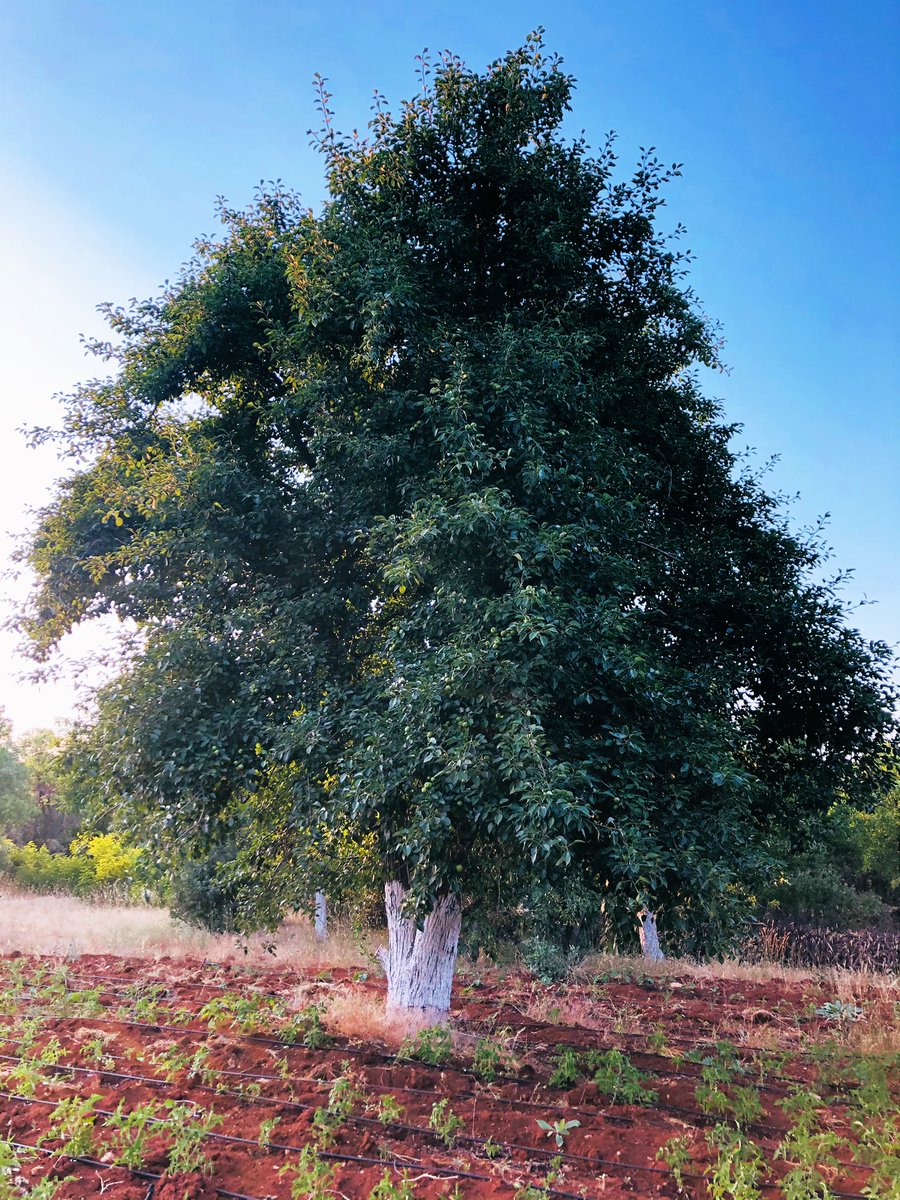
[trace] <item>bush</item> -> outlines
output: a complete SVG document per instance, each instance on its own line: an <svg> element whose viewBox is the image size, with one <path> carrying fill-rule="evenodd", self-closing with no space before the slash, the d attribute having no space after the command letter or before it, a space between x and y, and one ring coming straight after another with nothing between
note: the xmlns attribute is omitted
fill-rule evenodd
<svg viewBox="0 0 900 1200"><path fill-rule="evenodd" d="M863 871L886 899L900 900L900 783L880 801L871 812L858 812L853 814L851 825L854 834Z"/></svg>
<svg viewBox="0 0 900 1200"><path fill-rule="evenodd" d="M795 870L787 881L777 888L774 898L778 914L799 921L820 924L833 929L858 929L879 924L890 912L878 895L870 891L859 891L843 879L837 869L831 863L816 863Z"/></svg>
<svg viewBox="0 0 900 1200"><path fill-rule="evenodd" d="M537 887L524 895L518 904L503 909L478 904L467 914L460 950L473 959L483 952L496 961L505 961L512 947L516 947L529 969L539 976L561 978L572 964L603 944L607 930L602 910L602 896L586 879L574 871L551 888Z"/></svg>
<svg viewBox="0 0 900 1200"><path fill-rule="evenodd" d="M130 894L135 866L140 856L140 850L128 847L114 834L78 837L72 844L70 853L54 853L45 845L37 846L33 841L20 848L8 839L0 840L0 872L19 887L38 892L59 892L85 896L116 886Z"/></svg>
<svg viewBox="0 0 900 1200"><path fill-rule="evenodd" d="M186 861L179 866L171 882L170 909L173 916L191 925L216 933L234 932L238 925L240 886L233 881L223 877L222 856L213 856L201 861ZM233 857L233 848L223 852Z"/></svg>
<svg viewBox="0 0 900 1200"><path fill-rule="evenodd" d="M523 941L520 948L521 957L526 968L544 984L550 984L564 978L577 959L577 955L571 952L566 952L555 942L542 937L530 937Z"/></svg>
<svg viewBox="0 0 900 1200"><path fill-rule="evenodd" d="M5 844L5 873L20 887L38 892L65 892L80 896L90 892L96 884L96 869L92 859L64 854L54 854L44 845L38 847L33 841L21 848L8 841Z"/></svg>
<svg viewBox="0 0 900 1200"><path fill-rule="evenodd" d="M95 875L97 884L127 882L132 880L141 852L139 848L126 846L117 835L109 833L94 836L82 835L74 840L70 848L73 854L86 856L93 860Z"/></svg>

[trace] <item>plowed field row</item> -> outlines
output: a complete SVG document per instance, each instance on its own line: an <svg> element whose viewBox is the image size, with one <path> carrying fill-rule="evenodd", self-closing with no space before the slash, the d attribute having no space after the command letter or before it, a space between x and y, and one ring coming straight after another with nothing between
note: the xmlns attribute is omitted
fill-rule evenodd
<svg viewBox="0 0 900 1200"><path fill-rule="evenodd" d="M160 979L160 965L99 956L69 964L19 957L0 964L0 1093L10 1194L74 1200L108 1194L119 1200L199 1200L214 1197L410 1200L443 1197L671 1197L879 1197L896 1200L892 1146L899 1142L897 1055L858 1056L840 1030L810 1015L819 993L787 988L777 998L731 981L681 997L682 988L616 983L553 990L560 1003L549 1021L522 1010L547 1003L532 983L518 978L462 987L452 1015L452 1032L426 1033L398 1048L328 1028L328 1007L339 993L377 1002L381 985L359 974L245 973L181 961ZM740 1015L766 1002L766 1047L726 1041L722 1030L740 1030ZM889 1017L889 1000L877 990L858 1005L872 1021ZM644 1022L646 1031L594 1028L617 1011Z"/></svg>

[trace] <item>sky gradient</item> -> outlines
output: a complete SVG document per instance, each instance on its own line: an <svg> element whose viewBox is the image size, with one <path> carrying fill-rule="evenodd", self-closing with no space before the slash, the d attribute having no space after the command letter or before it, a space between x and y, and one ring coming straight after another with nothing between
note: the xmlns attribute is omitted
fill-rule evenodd
<svg viewBox="0 0 900 1200"><path fill-rule="evenodd" d="M898 404L900 300L900 9L889 3L724 2L496 3L283 3L278 0L165 0L146 6L118 0L5 0L0 15L0 73L2 77L3 391L0 401L0 558L6 556L58 471L51 453L28 451L17 428L56 421L55 394L98 372L81 351L78 335L102 332L95 304L151 294L187 260L194 237L215 231L215 196L243 206L260 180L281 178L314 206L322 200L322 163L306 136L316 119L310 82L316 70L328 77L340 127L365 127L375 86L394 103L416 90L415 54L450 47L479 70L539 25L578 80L570 126L596 146L615 128L624 171L652 144L665 162L683 162L683 177L670 186L663 224L685 223L695 260L690 279L705 311L722 322L730 373L705 381L743 431L735 445L756 447L759 460L781 455L769 478L771 489L800 496L792 508L799 526L828 511L835 568L855 568L847 598L876 600L853 615L868 637L900 643L900 408ZM58 721L72 709L72 673L41 690L20 681L13 635L0 633L0 703L20 731ZM25 581L0 581L6 613ZM81 636L68 654L92 655L93 636Z"/></svg>

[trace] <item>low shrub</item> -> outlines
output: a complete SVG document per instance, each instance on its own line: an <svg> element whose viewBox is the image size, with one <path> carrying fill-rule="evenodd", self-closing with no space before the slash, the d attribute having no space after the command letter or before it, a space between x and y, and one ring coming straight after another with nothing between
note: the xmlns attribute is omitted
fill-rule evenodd
<svg viewBox="0 0 900 1200"><path fill-rule="evenodd" d="M861 891L845 880L833 864L825 862L816 862L796 868L788 879L776 889L774 910L788 920L826 925L833 929L850 930L874 926L884 919L888 907L878 895L871 891Z"/></svg>
<svg viewBox="0 0 900 1200"><path fill-rule="evenodd" d="M238 925L240 890L238 883L228 878L222 867L234 861L234 847L225 847L212 854L205 861L183 861L174 873L171 883L170 908L172 915L190 925L215 933L234 932Z"/></svg>
<svg viewBox="0 0 900 1200"><path fill-rule="evenodd" d="M134 872L141 850L127 847L114 833L91 836L81 836L73 842L69 853L54 853L45 845L38 846L33 841L20 848L8 839L0 839L0 874L19 887L32 891L46 893L65 893L82 896L113 890L130 895L134 880Z"/></svg>
<svg viewBox="0 0 900 1200"><path fill-rule="evenodd" d="M562 949L559 945L548 939L536 936L527 938L522 942L520 950L522 961L531 974L544 984L551 984L564 978L577 960L575 955Z"/></svg>

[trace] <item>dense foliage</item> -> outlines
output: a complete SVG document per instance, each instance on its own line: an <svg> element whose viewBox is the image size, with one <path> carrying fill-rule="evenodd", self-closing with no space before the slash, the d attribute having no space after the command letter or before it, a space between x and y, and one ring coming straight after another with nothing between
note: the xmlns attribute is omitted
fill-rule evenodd
<svg viewBox="0 0 900 1200"><path fill-rule="evenodd" d="M112 896L119 900L140 899L142 894L139 861L142 852L137 848L126 846L116 834L84 835L73 842L69 852L53 852L44 844L38 845L32 842L20 847L9 839L0 837L0 876L18 887L37 892L73 894L79 896L97 895Z"/></svg>
<svg viewBox="0 0 900 1200"><path fill-rule="evenodd" d="M867 811L839 803L814 822L807 822L801 850L784 853L784 874L765 897L766 909L778 919L787 918L840 930L879 925L888 929L896 925L896 914L900 907L900 783L879 797Z"/></svg>
<svg viewBox="0 0 900 1200"><path fill-rule="evenodd" d="M328 199L318 214L278 187L266 188L246 213L223 208L224 238L198 243L194 261L156 300L106 310L115 341L93 347L115 370L71 395L59 441L75 465L42 515L28 555L40 581L24 626L41 655L75 624L112 612L137 630L130 666L100 694L92 764L125 821L180 854L233 843L246 922L271 917L271 897L307 899L342 845L352 845L383 879L399 879L422 907L450 891L476 903L519 898L573 870L592 880L611 921L632 930L640 906L654 907L671 942L696 949L727 928L768 869L771 833L844 799L871 794L891 722L886 650L850 629L835 583L821 582L821 544L791 533L777 502L736 459L718 404L702 395L695 370L717 364L716 338L683 281L686 258L657 227L663 187L676 172L645 153L631 177L619 177L611 140L598 153L560 133L573 82L535 37L479 75L451 56L423 69L422 91L395 116L378 100L367 140L339 136L321 88Z"/></svg>
<svg viewBox="0 0 900 1200"><path fill-rule="evenodd" d="M27 769L18 750L12 742L11 726L0 709L0 830L26 821L35 814L35 805Z"/></svg>

